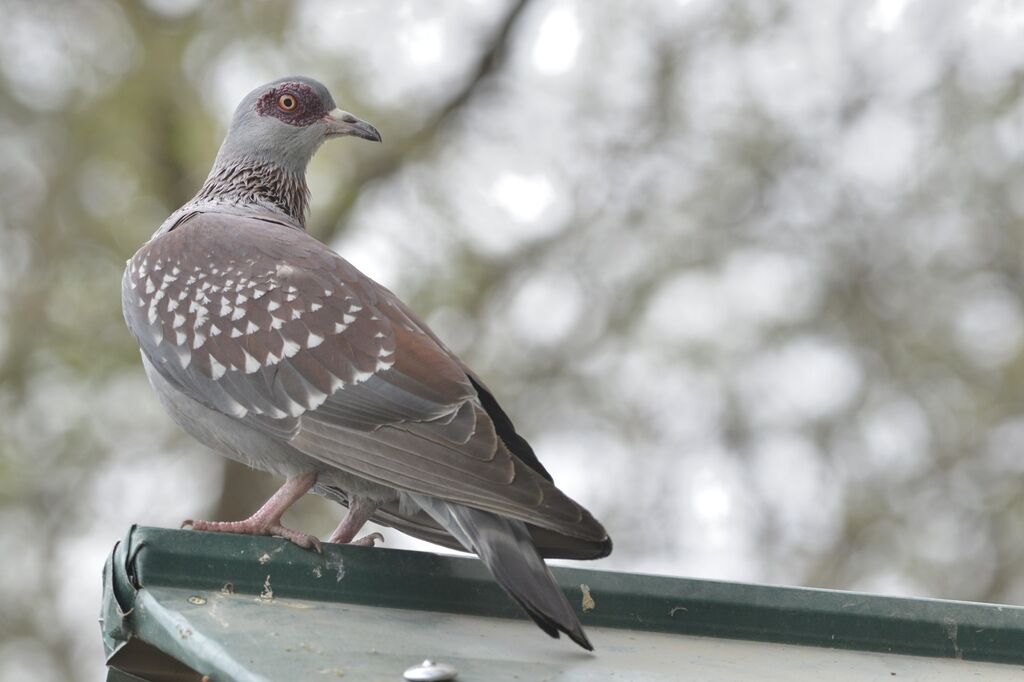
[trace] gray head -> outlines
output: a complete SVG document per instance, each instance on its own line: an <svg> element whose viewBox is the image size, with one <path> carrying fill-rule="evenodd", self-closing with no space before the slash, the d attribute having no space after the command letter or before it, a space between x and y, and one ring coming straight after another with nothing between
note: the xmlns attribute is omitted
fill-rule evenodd
<svg viewBox="0 0 1024 682"><path fill-rule="evenodd" d="M351 135L374 141L381 141L381 135L373 126L338 108L326 87L313 79L302 77L286 77L255 89L244 97L235 111L226 137L219 152L215 166L222 166L243 159L274 162L290 173L303 173L309 160L326 139Z"/></svg>

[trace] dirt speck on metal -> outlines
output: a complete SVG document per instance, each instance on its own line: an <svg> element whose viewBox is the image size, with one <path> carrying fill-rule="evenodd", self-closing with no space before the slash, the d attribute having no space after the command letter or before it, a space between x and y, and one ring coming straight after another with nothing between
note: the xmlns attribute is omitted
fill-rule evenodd
<svg viewBox="0 0 1024 682"><path fill-rule="evenodd" d="M581 584L580 587L582 594L582 603L581 605L583 613L596 609L596 603L591 594L589 586L586 584Z"/></svg>
<svg viewBox="0 0 1024 682"><path fill-rule="evenodd" d="M341 582L345 574L345 568L343 559L339 556L332 558L327 558L325 561L326 568L336 571L336 582Z"/></svg>
<svg viewBox="0 0 1024 682"><path fill-rule="evenodd" d="M270 579L270 575L268 574L265 579L263 587L263 590L259 596L259 600L266 601L272 601L274 598L274 593L272 588Z"/></svg>

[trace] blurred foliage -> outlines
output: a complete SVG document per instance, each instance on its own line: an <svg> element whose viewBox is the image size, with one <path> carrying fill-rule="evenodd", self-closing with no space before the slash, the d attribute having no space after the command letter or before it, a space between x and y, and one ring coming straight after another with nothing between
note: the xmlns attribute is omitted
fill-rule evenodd
<svg viewBox="0 0 1024 682"><path fill-rule="evenodd" d="M617 544L608 567L979 600L1024 602L1024 418L1024 231L1024 50L1024 12L997 0L966 2L576 2L556 0L504 3L57 1L0 0L0 397L0 536L10 558L0 569L0 680L100 678L100 647L94 622L103 556L131 522L172 525L187 517L238 518L250 512L277 482L223 463L173 429L151 396L119 311L119 280L124 261L201 184L235 102L251 87L297 72L323 79L342 106L373 122L384 132L385 145L328 144L311 166L312 232L413 304L491 385L561 485L604 519ZM338 508L309 499L291 523L324 534L337 522ZM391 546L411 546L389 531Z"/></svg>

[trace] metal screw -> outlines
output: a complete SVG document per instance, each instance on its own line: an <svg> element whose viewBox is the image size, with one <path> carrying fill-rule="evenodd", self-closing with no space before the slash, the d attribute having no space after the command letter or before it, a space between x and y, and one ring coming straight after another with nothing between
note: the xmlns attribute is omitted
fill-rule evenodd
<svg viewBox="0 0 1024 682"><path fill-rule="evenodd" d="M410 667L403 674L404 679L413 682L444 682L456 679L458 673L454 667L443 663L437 663L427 658L421 664Z"/></svg>

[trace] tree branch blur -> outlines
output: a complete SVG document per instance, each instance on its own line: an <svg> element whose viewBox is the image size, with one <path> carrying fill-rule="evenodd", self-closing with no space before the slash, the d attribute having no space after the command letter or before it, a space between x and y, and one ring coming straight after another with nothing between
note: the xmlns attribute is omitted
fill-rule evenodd
<svg viewBox="0 0 1024 682"><path fill-rule="evenodd" d="M387 147L385 152L366 161L355 179L348 182L346 187L335 192L333 203L320 213L321 217L309 231L323 241L330 242L344 230L349 215L362 191L369 185L393 175L410 159L423 154L432 143L442 127L473 100L487 82L498 70L503 62L518 24L530 0L516 0L494 31L484 50L463 86L454 92L450 99L425 121L424 125L397 144Z"/></svg>

